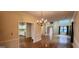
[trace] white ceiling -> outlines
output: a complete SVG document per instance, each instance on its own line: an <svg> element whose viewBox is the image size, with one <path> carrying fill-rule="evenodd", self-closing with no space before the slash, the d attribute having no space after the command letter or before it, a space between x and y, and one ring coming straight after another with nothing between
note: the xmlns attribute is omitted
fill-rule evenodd
<svg viewBox="0 0 79 59"><path fill-rule="evenodd" d="M39 18L40 19L43 15L43 17L49 19L47 20L55 19L56 20L64 18L70 18L68 19L72 18L74 12L72 11L42 11L42 15L41 16L41 11L27 11L28 13Z"/></svg>

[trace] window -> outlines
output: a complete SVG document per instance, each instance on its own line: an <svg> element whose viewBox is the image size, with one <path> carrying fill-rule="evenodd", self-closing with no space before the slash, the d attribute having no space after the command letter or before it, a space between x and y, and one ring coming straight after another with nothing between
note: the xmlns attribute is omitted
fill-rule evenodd
<svg viewBox="0 0 79 59"><path fill-rule="evenodd" d="M65 26L60 26L60 33L67 33L67 27Z"/></svg>

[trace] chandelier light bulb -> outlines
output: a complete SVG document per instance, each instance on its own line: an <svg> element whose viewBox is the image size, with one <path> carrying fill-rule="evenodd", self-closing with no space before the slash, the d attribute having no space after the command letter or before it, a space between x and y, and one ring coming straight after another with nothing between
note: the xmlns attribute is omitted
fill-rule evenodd
<svg viewBox="0 0 79 59"><path fill-rule="evenodd" d="M39 21L40 20L37 20L37 24Z"/></svg>
<svg viewBox="0 0 79 59"><path fill-rule="evenodd" d="M44 21L43 17L41 20Z"/></svg>
<svg viewBox="0 0 79 59"><path fill-rule="evenodd" d="M45 24L47 22L47 18L44 22Z"/></svg>
<svg viewBox="0 0 79 59"><path fill-rule="evenodd" d="M42 20L40 20L40 23L42 23Z"/></svg>

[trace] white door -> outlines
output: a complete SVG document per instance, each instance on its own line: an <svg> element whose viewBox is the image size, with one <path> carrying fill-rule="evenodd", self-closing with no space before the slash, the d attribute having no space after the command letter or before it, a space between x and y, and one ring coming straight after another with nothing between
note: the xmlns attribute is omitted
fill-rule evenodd
<svg viewBox="0 0 79 59"><path fill-rule="evenodd" d="M48 27L48 31L47 29L50 40L52 40L53 36L53 27Z"/></svg>

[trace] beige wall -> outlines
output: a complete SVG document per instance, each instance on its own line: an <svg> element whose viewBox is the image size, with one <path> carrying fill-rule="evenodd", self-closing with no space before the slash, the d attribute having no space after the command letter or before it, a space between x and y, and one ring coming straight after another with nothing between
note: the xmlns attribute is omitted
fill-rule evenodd
<svg viewBox="0 0 79 59"><path fill-rule="evenodd" d="M76 12L75 16L76 14L76 17L74 19L74 41L73 45L75 48L79 48L79 12Z"/></svg>
<svg viewBox="0 0 79 59"><path fill-rule="evenodd" d="M9 12L2 12L0 13L1 15L1 38L2 38L0 42L6 46L7 47L14 47L18 47L18 40L17 42L18 38L18 32L17 28L18 22L18 17L15 13ZM17 41L15 45L13 46L12 45L14 44L12 43L8 43L11 42L14 40L16 40ZM9 41L10 42L7 41L8 39ZM15 43L15 42L14 41L14 43Z"/></svg>

